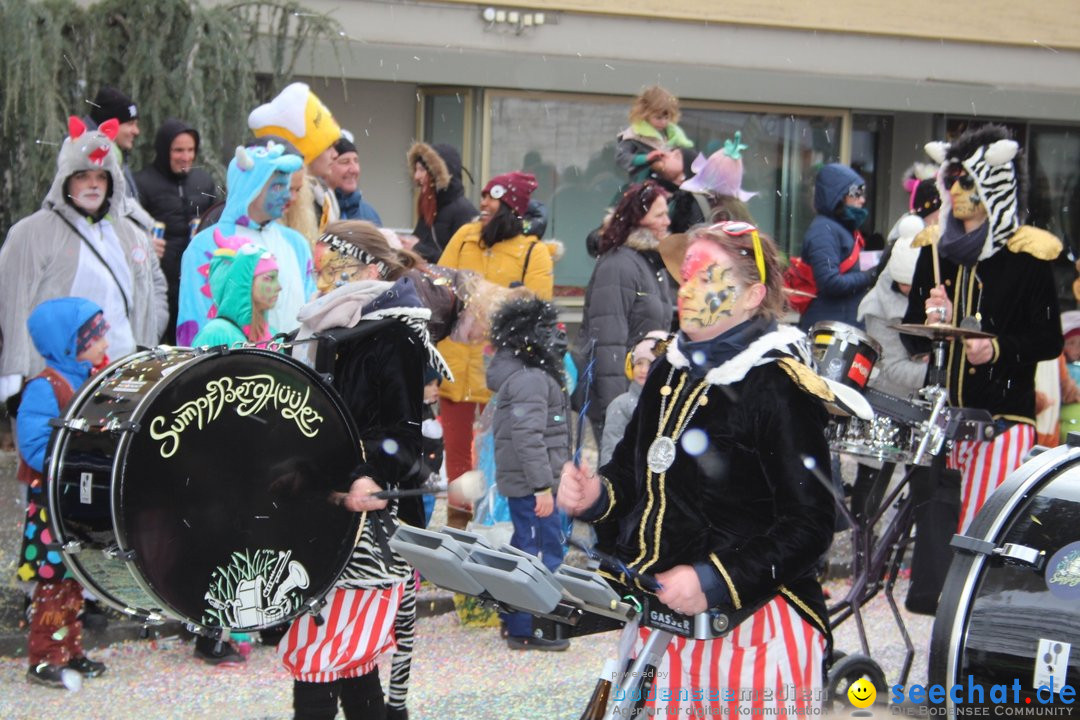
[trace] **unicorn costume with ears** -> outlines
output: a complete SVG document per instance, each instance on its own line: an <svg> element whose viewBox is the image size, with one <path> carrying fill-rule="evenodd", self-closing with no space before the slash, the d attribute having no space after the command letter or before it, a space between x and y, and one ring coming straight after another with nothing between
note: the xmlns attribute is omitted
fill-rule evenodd
<svg viewBox="0 0 1080 720"><path fill-rule="evenodd" d="M278 260L281 289L278 302L269 315L269 325L277 331L290 332L299 327L297 311L316 291L310 245L301 234L276 222L282 215L289 198L289 179L292 173L302 168L302 158L284 152L284 146L271 143L266 147L238 147L227 171L227 199L219 221L196 235L184 252L181 268L176 341L178 345L190 345L198 331L216 314L209 286L210 258L218 247L214 239L215 229L225 236L239 236L266 249ZM248 215L255 200L261 200L258 210L270 219L261 225Z"/></svg>

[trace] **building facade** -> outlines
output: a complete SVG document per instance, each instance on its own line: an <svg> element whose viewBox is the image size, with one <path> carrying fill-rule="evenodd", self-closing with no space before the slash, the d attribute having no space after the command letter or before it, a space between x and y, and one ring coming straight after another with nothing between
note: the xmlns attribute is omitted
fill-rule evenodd
<svg viewBox="0 0 1080 720"><path fill-rule="evenodd" d="M760 193L748 206L761 226L788 252L799 252L802 234L810 219L813 172L822 162L847 161L865 176L871 201L868 229L884 234L907 206L899 176L914 160L927 161L921 147L972 122L997 121L1011 125L1027 153L1033 222L1060 235L1075 255L1080 249L1080 15L1072 0L1049 0L1036 4L987 0L941 19L942 5L925 0L894 3L842 0L814 4L789 0L684 0L669 6L637 0L536 0L526 7L447 1L308 0L309 6L337 17L347 33L337 47L318 47L304 73L341 123L355 134L364 174L360 186L390 227L413 227L414 201L404 154L413 138L458 145L474 182L465 184L474 201L488 176L518 168L533 172L541 183L536 196L553 212L548 236L564 241L568 254L557 266L557 285L583 287L592 269L583 243L625 178L613 161L615 134L626 126L630 100L643 86L658 82L681 98L683 128L701 150L740 131L746 144L744 188Z"/></svg>

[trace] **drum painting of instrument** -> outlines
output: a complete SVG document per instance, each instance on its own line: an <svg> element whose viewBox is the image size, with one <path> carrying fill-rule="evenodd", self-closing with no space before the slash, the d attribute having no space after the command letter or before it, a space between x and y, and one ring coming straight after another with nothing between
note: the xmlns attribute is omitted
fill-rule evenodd
<svg viewBox="0 0 1080 720"><path fill-rule="evenodd" d="M53 436L48 469L49 510L53 533L72 575L110 606L145 623L174 618L202 630L265 628L317 608L343 569L352 552L360 517L331 501L335 493L347 492L360 459L358 434L338 395L312 369L281 354L260 350L161 348L121 359L91 379L72 402Z"/></svg>
<svg viewBox="0 0 1080 720"><path fill-rule="evenodd" d="M949 688L954 684L983 686L987 703L991 686L1007 685L1012 703L1014 682L1019 684L1019 704L1040 707L1039 687L1053 685L1055 694L1066 684L1075 689L1080 683L1080 436L1074 435L1069 444L1038 454L1016 469L985 503L964 536L955 536L952 545L956 552L945 583L931 637L928 681ZM1041 700L1054 704L1062 699L1043 690Z"/></svg>
<svg viewBox="0 0 1080 720"><path fill-rule="evenodd" d="M865 388L873 368L881 354L881 346L867 334L857 328L836 321L824 321L815 324L810 331L813 353L818 366L818 373L823 377L846 385L860 391Z"/></svg>

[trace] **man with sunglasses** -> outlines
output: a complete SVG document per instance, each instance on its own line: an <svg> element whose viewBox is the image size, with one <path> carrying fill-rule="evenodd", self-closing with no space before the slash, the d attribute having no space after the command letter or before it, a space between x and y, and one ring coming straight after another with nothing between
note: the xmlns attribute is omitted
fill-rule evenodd
<svg viewBox="0 0 1080 720"><path fill-rule="evenodd" d="M952 448L948 463L963 474L959 532L964 532L990 494L1023 459L1035 440L1035 370L1037 362L1057 358L1063 345L1052 264L1063 249L1060 240L1046 231L1020 224L1027 210L1022 204L1022 161L1018 146L1005 127L990 125L965 132L950 144L938 142L927 144L927 153L942 165L938 177L942 200L941 225L923 230L914 244L924 246L917 263L904 322L956 325L993 334L993 338L953 340L946 354L946 381L950 405L988 409L995 419L996 437L991 441L962 441ZM905 343L912 352L927 352L930 342L905 335ZM937 244L937 254L926 245Z"/></svg>
<svg viewBox="0 0 1080 720"><path fill-rule="evenodd" d="M811 223L803 240L801 257L811 266L817 288L817 296L810 303L800 321L800 327L806 331L819 321L831 320L862 327L857 318L858 306L866 292L876 281L878 269L860 270L858 260L865 241L859 230L867 217L864 179L848 166L837 162L823 166L815 181L814 207L817 214Z"/></svg>

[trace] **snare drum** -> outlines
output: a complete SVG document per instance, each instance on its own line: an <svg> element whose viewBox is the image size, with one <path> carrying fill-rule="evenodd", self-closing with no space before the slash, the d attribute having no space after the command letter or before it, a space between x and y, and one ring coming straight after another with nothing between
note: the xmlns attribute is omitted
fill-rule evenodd
<svg viewBox="0 0 1080 720"><path fill-rule="evenodd" d="M954 684L970 685L982 685L988 703L991 685L1007 685L1009 702L1013 703L1013 683L1019 683L1019 706L1041 707L1036 691L1053 677L1055 694L1066 683L1075 689L1080 682L1080 446L1062 446L1035 456L1015 470L985 503L967 531L969 549L957 551L948 572L932 632L929 663L929 682L948 688ZM1051 698L1044 689L1043 700Z"/></svg>
<svg viewBox="0 0 1080 720"><path fill-rule="evenodd" d="M172 618L200 628L254 629L268 627L319 607L350 558L360 517L331 502L331 492L348 492L351 472L360 462L358 434L340 398L313 370L281 354L251 349L227 351L162 348L125 357L89 380L71 404L52 440L48 473L49 510L53 534L73 575L109 606L147 623Z"/></svg>
<svg viewBox="0 0 1080 720"><path fill-rule="evenodd" d="M818 374L825 378L839 382L860 391L865 388L873 368L881 354L881 346L864 332L854 327L836 321L823 321L812 326L810 333L814 357L818 366Z"/></svg>
<svg viewBox="0 0 1080 720"><path fill-rule="evenodd" d="M827 432L831 451L898 464L911 464L915 458L922 435L915 426L906 425L881 414L876 414L870 422L853 417L831 417ZM918 464L929 465L932 458L927 452Z"/></svg>

